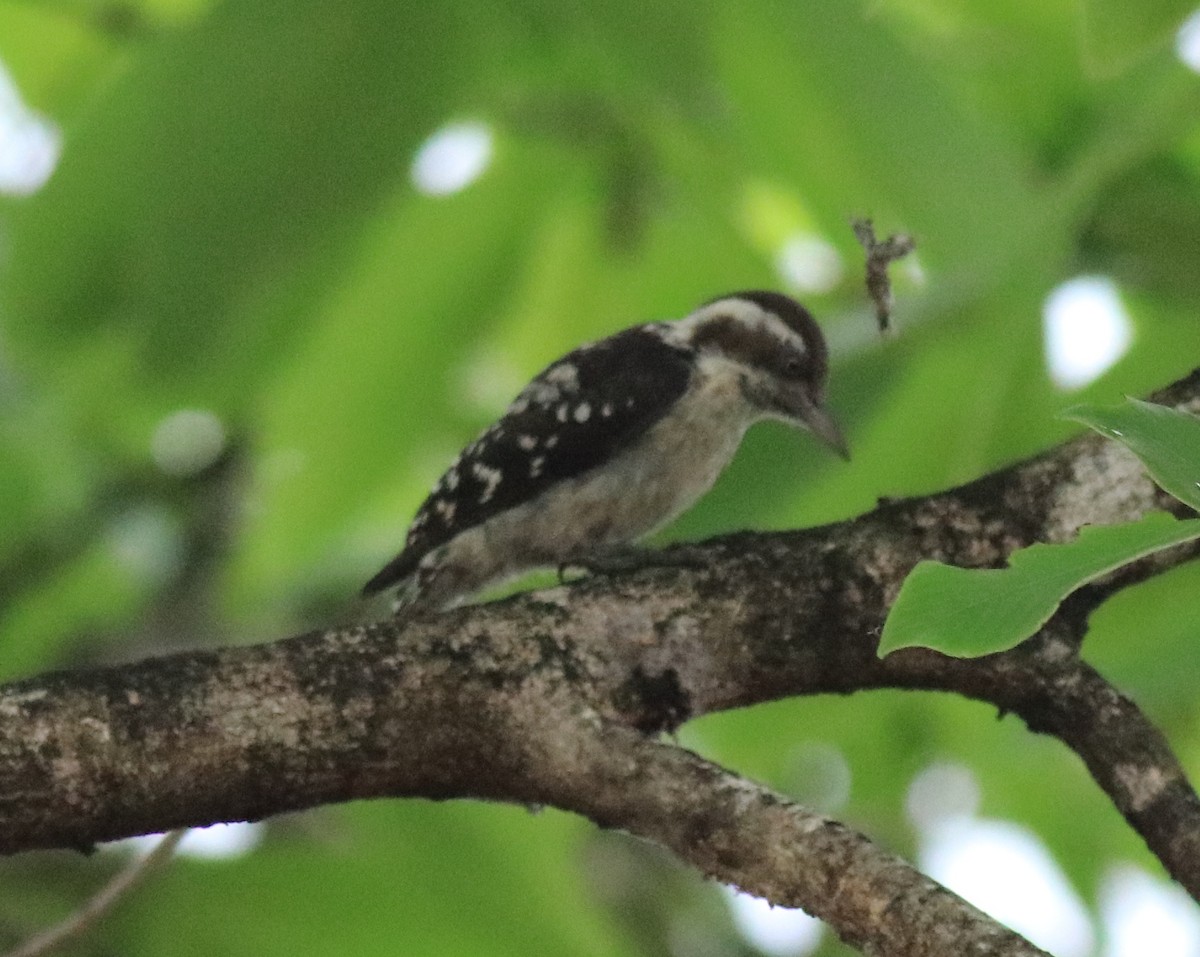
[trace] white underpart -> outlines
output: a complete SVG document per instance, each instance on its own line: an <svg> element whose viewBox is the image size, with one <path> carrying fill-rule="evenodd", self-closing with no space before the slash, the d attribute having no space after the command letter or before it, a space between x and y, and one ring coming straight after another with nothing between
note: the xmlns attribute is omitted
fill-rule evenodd
<svg viewBox="0 0 1200 957"><path fill-rule="evenodd" d="M670 522L708 491L734 455L747 428L764 415L745 400L740 382L745 369L730 360L706 355L699 360L689 395L613 462L553 486L530 501L464 531L425 557L421 564L428 569L439 568L431 586L434 599L463 598L484 587L538 567L549 567L609 547L630 544Z"/></svg>
<svg viewBox="0 0 1200 957"><path fill-rule="evenodd" d="M706 493L732 459L749 425L772 416L802 426L791 417L756 406L746 397L770 393L769 373L720 354L715 347L698 355L688 392L633 445L605 463L574 478L555 483L529 501L499 513L465 530L425 555L419 563L423 599L437 605L462 601L486 587L539 567L553 567L610 548L628 545L669 523ZM733 297L707 304L680 321L652 323L645 327L671 345L691 350L699 328L714 319L732 319L750 331L773 337L800 354L807 350L803 338L777 316L749 300ZM523 390L509 410L518 414L536 404L561 424L587 422L594 413L609 418L615 409L606 403L598 409L581 397L577 366L564 360ZM476 476L487 483L479 504L490 501L502 475L488 476L475 469ZM530 459L529 478L538 479L545 469L545 456ZM548 435L541 444L548 450L558 445L558 435ZM619 404L626 409L634 407L633 396ZM467 459L477 450L468 447Z"/></svg>

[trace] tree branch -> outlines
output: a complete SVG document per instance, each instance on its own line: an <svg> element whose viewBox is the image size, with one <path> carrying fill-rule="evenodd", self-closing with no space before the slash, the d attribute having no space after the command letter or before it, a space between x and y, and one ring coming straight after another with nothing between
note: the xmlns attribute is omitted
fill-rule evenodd
<svg viewBox="0 0 1200 957"><path fill-rule="evenodd" d="M603 825L619 827L662 844L702 872L778 904L802 908L828 922L845 941L873 954L919 955L1031 955L1044 953L897 858L884 852L860 834L786 800L778 794L728 772L679 747L662 744L624 727L609 728L597 736L591 778L572 778L569 791L556 793L557 801Z"/></svg>
<svg viewBox="0 0 1200 957"><path fill-rule="evenodd" d="M59 949L75 939L84 936L154 870L169 859L188 831L182 829L165 834L149 852L131 862L79 909L62 922L35 935L4 955L6 957L42 957Z"/></svg>
<svg viewBox="0 0 1200 957"><path fill-rule="evenodd" d="M655 743L636 732L670 727L694 715L793 695L881 687L946 690L991 702L1074 747L1109 796L1177 880L1200 897L1200 803L1165 741L1139 711L1077 657L1090 602L1069 600L1036 640L1000 655L967 662L912 648L879 661L874 648L887 610L907 572L923 557L988 568L1034 540L1064 541L1083 524L1126 521L1175 503L1144 477L1136 460L1120 446L1086 435L1033 459L947 493L889 504L852 521L796 533L728 536L702 546L711 563L582 582L448 614L312 633L267 645L195 652L89 672L49 674L0 688L0 852L70 846L190 825L249 819L328 802L375 796L467 797L553 804L666 845L700 870L784 904L799 904L874 953L904 955L1038 952L864 839L669 745ZM1197 554L1193 545L1123 572L1098 588L1114 588ZM1200 407L1200 371L1162 393L1160 400Z"/></svg>
<svg viewBox="0 0 1200 957"><path fill-rule="evenodd" d="M247 819L330 801L383 796L463 797L534 802L581 813L604 827L619 827L668 847L699 870L782 904L802 907L830 923L843 937L881 955L956 957L969 945L979 953L1020 957L1043 953L863 837L677 747L656 742L617 718L618 711L580 692L613 684L603 661L551 635L524 636L519 624L493 611L485 622L466 614L449 630L434 618L406 631L398 622L306 635L264 646L171 656L113 669L52 675L5 689L0 698L0 851L49 846L86 847L91 841L183 825ZM652 701L628 687L613 696L644 708ZM657 704L674 699L658 690Z"/></svg>

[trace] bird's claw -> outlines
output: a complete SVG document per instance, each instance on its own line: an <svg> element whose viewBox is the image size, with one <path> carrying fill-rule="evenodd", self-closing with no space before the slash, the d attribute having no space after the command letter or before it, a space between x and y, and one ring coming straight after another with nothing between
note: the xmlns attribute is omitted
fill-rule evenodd
<svg viewBox="0 0 1200 957"><path fill-rule="evenodd" d="M704 551L693 546L674 546L664 550L633 548L611 549L589 553L561 562L558 567L559 583L565 583L565 574L568 569L576 569L592 574L609 576L629 573L650 568L674 568L701 569L707 567L711 560Z"/></svg>

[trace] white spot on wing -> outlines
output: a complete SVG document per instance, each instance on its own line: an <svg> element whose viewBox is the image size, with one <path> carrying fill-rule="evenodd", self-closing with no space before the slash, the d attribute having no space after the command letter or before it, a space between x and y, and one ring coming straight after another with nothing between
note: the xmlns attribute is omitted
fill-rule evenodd
<svg viewBox="0 0 1200 957"><path fill-rule="evenodd" d="M579 386L577 367L571 363L563 362L551 368L545 375L545 381L560 387L562 391L574 392L578 390Z"/></svg>
<svg viewBox="0 0 1200 957"><path fill-rule="evenodd" d="M612 404L606 402L601 409L601 413L602 417L607 418L611 416L613 412Z"/></svg>
<svg viewBox="0 0 1200 957"><path fill-rule="evenodd" d="M574 414L575 421L579 423L584 423L590 418L591 412L591 407L586 401L575 407Z"/></svg>
<svg viewBox="0 0 1200 957"><path fill-rule="evenodd" d="M531 451L537 446L537 439L531 435L520 435L518 438L518 444L521 449L525 451Z"/></svg>
<svg viewBox="0 0 1200 957"><path fill-rule="evenodd" d="M423 511L416 515L410 525L405 537L405 548L410 547L420 538L427 523L429 517L427 512Z"/></svg>
<svg viewBox="0 0 1200 957"><path fill-rule="evenodd" d="M556 435L552 435L547 437L544 444L547 449L553 448L557 445L559 441L559 437Z"/></svg>
<svg viewBox="0 0 1200 957"><path fill-rule="evenodd" d="M473 475L485 484L479 500L479 504L485 504L493 497L496 489L503 479L503 473L498 469L487 465L481 462L473 462L471 468Z"/></svg>
<svg viewBox="0 0 1200 957"><path fill-rule="evenodd" d="M545 462L545 456L538 456L531 460L530 473L530 478L538 478L542 473Z"/></svg>
<svg viewBox="0 0 1200 957"><path fill-rule="evenodd" d="M562 362L553 366L526 386L510 411L519 415L531 403L547 408L561 402L566 395L578 392L579 388L578 368L574 363Z"/></svg>
<svg viewBox="0 0 1200 957"><path fill-rule="evenodd" d="M566 403L562 403L557 407L555 417L561 423L567 422L569 413L569 408Z"/></svg>

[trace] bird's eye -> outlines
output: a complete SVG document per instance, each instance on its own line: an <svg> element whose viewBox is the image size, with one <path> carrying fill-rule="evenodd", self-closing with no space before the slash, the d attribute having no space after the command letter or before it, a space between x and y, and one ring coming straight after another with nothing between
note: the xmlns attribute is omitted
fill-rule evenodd
<svg viewBox="0 0 1200 957"><path fill-rule="evenodd" d="M802 376L804 372L804 361L797 357L793 357L786 360L784 364L784 372L786 376L793 378L798 378Z"/></svg>

